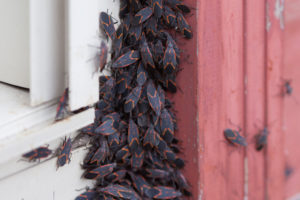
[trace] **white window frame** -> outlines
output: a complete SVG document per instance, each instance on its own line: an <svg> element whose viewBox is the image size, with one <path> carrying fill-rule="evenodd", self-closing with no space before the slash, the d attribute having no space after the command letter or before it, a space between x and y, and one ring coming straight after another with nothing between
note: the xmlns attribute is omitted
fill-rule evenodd
<svg viewBox="0 0 300 200"><path fill-rule="evenodd" d="M99 91L98 76L101 74L95 74L95 67L92 61L97 51L96 47L100 45L101 41L99 30L98 18L101 11L105 11L112 12L114 18L118 19L119 2L110 0L64 0L63 4L61 0L28 0L30 3L30 71L30 94L16 88L12 88L8 95L15 100L15 106L20 106L20 109L16 109L17 115L4 123L0 124L0 168L8 168L7 163L20 158L22 154L39 146L58 140L71 133L93 122L94 118L94 109L91 108L78 114L73 115L65 120L54 122L58 98L67 85L69 86L70 108L73 110L95 103L99 97ZM16 173L25 168L21 167L2 172L4 173ZM0 119L5 117L5 113L0 113ZM6 104L1 102L0 108ZM1 173L0 176L4 177L6 175ZM14 98L17 95L21 98ZM87 28L82 30L82 27Z"/></svg>

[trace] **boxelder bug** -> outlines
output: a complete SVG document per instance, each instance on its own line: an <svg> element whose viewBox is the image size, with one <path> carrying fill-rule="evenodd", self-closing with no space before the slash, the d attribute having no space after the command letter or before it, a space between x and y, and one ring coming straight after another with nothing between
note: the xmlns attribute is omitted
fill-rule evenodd
<svg viewBox="0 0 300 200"><path fill-rule="evenodd" d="M99 178L103 178L109 174L113 172L114 168L117 166L116 163L113 163L109 164L103 165L99 167L89 171L85 172L84 177L87 179L93 179L95 180Z"/></svg>
<svg viewBox="0 0 300 200"><path fill-rule="evenodd" d="M108 48L105 42L103 41L102 40L100 48L99 61L99 66L100 72L102 72L107 62Z"/></svg>
<svg viewBox="0 0 300 200"><path fill-rule="evenodd" d="M49 147L40 147L38 148L33 150L29 152L22 155L22 157L23 157L29 160L30 161L40 160L41 158L45 158L49 156L52 152L53 151L47 148Z"/></svg>
<svg viewBox="0 0 300 200"><path fill-rule="evenodd" d="M76 197L75 200L94 200L97 195L97 192L93 190L89 190L85 192Z"/></svg>
<svg viewBox="0 0 300 200"><path fill-rule="evenodd" d="M141 200L141 199L137 193L131 188L129 187L125 187L117 184L113 184L102 188L99 188L98 191L103 193L106 194L119 198L125 199L136 200Z"/></svg>
<svg viewBox="0 0 300 200"><path fill-rule="evenodd" d="M72 142L71 138L66 139L65 137L65 140L64 140L62 145L59 150L60 151L58 156L57 163L57 167L61 167L65 165L65 164L70 162L70 155L72 147Z"/></svg>
<svg viewBox="0 0 300 200"><path fill-rule="evenodd" d="M150 7L146 7L142 9L134 16L134 17L132 21L132 24L135 25L141 24L147 20L149 18L150 18L153 13L152 9Z"/></svg>
<svg viewBox="0 0 300 200"><path fill-rule="evenodd" d="M268 133L269 133L267 128L265 127L260 133L255 136L256 142L256 150L259 151L263 149L263 148L267 143L267 139Z"/></svg>
<svg viewBox="0 0 300 200"><path fill-rule="evenodd" d="M284 91L285 89L284 94L291 95L293 91L293 88L291 86L291 81L287 80L284 82Z"/></svg>
<svg viewBox="0 0 300 200"><path fill-rule="evenodd" d="M148 196L152 196L153 199L172 199L183 196L181 195L183 194L179 191L178 191L171 187L161 186L157 186L147 191L148 195Z"/></svg>
<svg viewBox="0 0 300 200"><path fill-rule="evenodd" d="M161 17L163 10L163 4L162 0L152 0L151 3L152 3L152 7L154 12L154 16L158 19Z"/></svg>
<svg viewBox="0 0 300 200"><path fill-rule="evenodd" d="M142 195L147 195L147 190L151 189L151 187L149 183L145 180L145 178L139 175L137 175L131 172L129 172L129 174L132 180L134 188ZM151 198L150 196L149 198Z"/></svg>
<svg viewBox="0 0 300 200"><path fill-rule="evenodd" d="M163 67L166 73L170 74L176 72L177 64L176 57L176 53L174 48L173 47L172 43L168 41L167 44L167 50L166 48L163 60Z"/></svg>
<svg viewBox="0 0 300 200"><path fill-rule="evenodd" d="M178 12L177 15L177 17L178 27L180 31L185 37L189 39L192 38L193 35L192 34L191 27L190 26L182 14Z"/></svg>
<svg viewBox="0 0 300 200"><path fill-rule="evenodd" d="M68 114L67 106L68 98L68 88L66 88L64 92L59 101L58 108L57 106L56 112L57 112L56 114L55 121L58 121L64 119Z"/></svg>
<svg viewBox="0 0 300 200"><path fill-rule="evenodd" d="M138 66L137 73L137 82L139 86L143 86L146 81L147 81L148 75L147 71L146 71L142 62L140 62Z"/></svg>
<svg viewBox="0 0 300 200"><path fill-rule="evenodd" d="M136 106L140 98L141 94L142 87L141 86L137 86L137 87L133 89L131 93L126 97L126 100L124 104L124 112L127 113L131 112Z"/></svg>
<svg viewBox="0 0 300 200"><path fill-rule="evenodd" d="M246 139L242 136L240 135L239 131L234 130L230 129L225 129L224 131L224 135L227 140L232 144L235 144L243 146L247 146L247 144Z"/></svg>
<svg viewBox="0 0 300 200"><path fill-rule="evenodd" d="M113 21L111 16L104 12L101 12L100 15L100 28L101 26L100 30L104 30L105 34L112 40L114 40L116 35L116 32Z"/></svg>
<svg viewBox="0 0 300 200"><path fill-rule="evenodd" d="M157 116L159 116L161 111L161 105L160 98L156 89L155 88L155 87L152 81L150 81L149 83L148 81L147 90L147 95L149 103L151 107L155 112Z"/></svg>
<svg viewBox="0 0 300 200"><path fill-rule="evenodd" d="M138 148L139 142L139 131L137 126L133 120L131 119L129 120L128 137L128 144L131 151L132 152L133 152Z"/></svg>
<svg viewBox="0 0 300 200"><path fill-rule="evenodd" d="M132 50L130 51L129 51L118 58L112 65L113 68L119 68L126 67L136 62L140 59L140 55L138 51Z"/></svg>

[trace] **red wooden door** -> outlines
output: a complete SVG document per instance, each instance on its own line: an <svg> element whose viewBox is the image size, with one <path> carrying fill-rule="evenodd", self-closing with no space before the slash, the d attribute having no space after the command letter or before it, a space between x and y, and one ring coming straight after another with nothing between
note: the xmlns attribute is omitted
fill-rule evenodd
<svg viewBox="0 0 300 200"><path fill-rule="evenodd" d="M179 118L179 129L178 133L183 140L184 156L187 161L185 172L193 188L194 196L190 199L223 200L247 199L252 200L268 199L273 200L284 200L300 191L300 167L299 162L300 152L297 148L297 132L300 128L297 124L299 117L300 95L297 95L297 77L300 73L297 67L297 62L300 58L297 54L300 47L300 8L299 0L286 1L286 8L283 0L253 0L249 1L229 0L185 0L195 8L194 13L188 19L193 28L194 36L190 41L180 41L183 45L184 68L178 78L178 85L183 90L174 96ZM240 127L249 144L246 148L234 148L226 144L223 134L225 128L237 129L236 125ZM268 144L264 150L259 152L255 150L254 136L265 127L269 128ZM294 90L293 97L282 97L283 82L285 78L293 80ZM286 176L287 172L292 172L290 176ZM284 11L287 17L284 21Z"/></svg>

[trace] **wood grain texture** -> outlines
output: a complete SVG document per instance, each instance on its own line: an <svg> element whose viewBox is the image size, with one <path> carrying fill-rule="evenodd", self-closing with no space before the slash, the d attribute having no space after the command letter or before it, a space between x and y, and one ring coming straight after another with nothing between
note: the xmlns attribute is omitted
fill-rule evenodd
<svg viewBox="0 0 300 200"><path fill-rule="evenodd" d="M259 133L266 125L265 118L265 108L266 104L265 100L265 31L265 20L261 20L265 18L265 2L261 0L252 0L250 1L245 1L245 12L244 23L245 41L244 56L245 60L244 64L245 70L245 114L244 120L245 126L245 130L249 144L247 149L248 169L248 174L244 174L248 179L248 188L246 184L245 189L249 200L260 200L264 199L265 193L265 169L264 150L258 152L255 149L255 135Z"/></svg>
<svg viewBox="0 0 300 200"><path fill-rule="evenodd" d="M282 124L282 113L283 115L282 106L283 100L280 96L282 91L280 86L282 82L281 82L283 59L283 32L284 28L283 19L283 0L267 0L267 27L268 25L267 34L266 61L267 69L266 80L267 90L267 122L270 126L270 133L268 139L266 163L267 161L267 173L266 177L267 183L267 197L271 200L280 200L284 199L284 192L285 188L284 181L284 137L281 124Z"/></svg>
<svg viewBox="0 0 300 200"><path fill-rule="evenodd" d="M235 148L228 145L223 136L223 130L226 128L232 128L237 129L237 127L228 123L231 121L238 126L243 127L244 82L243 55L243 1L202 1L198 5L198 54L198 99L199 109L198 107L199 131L200 136L199 140L200 158L199 162L200 168L202 198L198 199L212 199L216 200L223 199L243 199L244 195L244 153L242 148Z"/></svg>
<svg viewBox="0 0 300 200"><path fill-rule="evenodd" d="M285 138L285 170L286 174L285 197L289 198L300 192L300 150L299 146L300 136L299 134L300 130L299 122L300 116L300 79L299 81L300 74L300 70L299 66L300 60L299 54L300 50L300 11L300 0L292 0L286 1L285 10L285 20L284 43L284 60L283 79L287 80L291 80L291 84L293 88L293 92L291 96L284 96L283 113L283 131Z"/></svg>

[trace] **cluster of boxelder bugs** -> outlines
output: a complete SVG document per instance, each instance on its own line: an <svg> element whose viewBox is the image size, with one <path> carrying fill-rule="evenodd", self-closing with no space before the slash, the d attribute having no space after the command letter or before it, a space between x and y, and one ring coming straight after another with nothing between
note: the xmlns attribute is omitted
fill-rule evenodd
<svg viewBox="0 0 300 200"><path fill-rule="evenodd" d="M180 171L184 166L184 161L176 154L180 152L178 140L174 134L177 128L175 115L172 111L172 103L165 95L166 90L173 93L177 91L176 80L176 75L179 69L180 50L175 41L174 36L170 34L171 28L180 33L187 39L192 38L192 31L185 18L191 9L178 0L121 0L121 4L119 16L122 22L116 29L113 17L104 12L100 13L99 19L101 31L107 39L112 41L111 63L106 63L107 53L107 45L101 44L99 56L100 60L99 71L105 69L111 72L111 76L103 76L99 77L100 91L99 101L95 104L95 118L94 123L82 129L81 133L89 136L92 145L81 166L86 170L81 177L97 181L95 187L81 194L75 200L108 199L185 199L192 194L186 179ZM64 162L68 157L61 156Z"/></svg>

